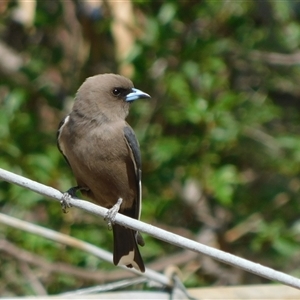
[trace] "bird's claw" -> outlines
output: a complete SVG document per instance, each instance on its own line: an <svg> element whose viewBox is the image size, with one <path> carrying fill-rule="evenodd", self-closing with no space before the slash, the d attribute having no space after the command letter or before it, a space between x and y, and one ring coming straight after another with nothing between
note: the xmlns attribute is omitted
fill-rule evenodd
<svg viewBox="0 0 300 300"><path fill-rule="evenodd" d="M70 201L72 197L68 192L67 192L63 193L63 194L62 198L60 202L61 206L63 212L66 213L68 212L68 208L71 208L72 206L70 202Z"/></svg>
<svg viewBox="0 0 300 300"><path fill-rule="evenodd" d="M72 206L70 202L71 198L77 198L76 196L76 192L79 191L89 191L89 189L85 187L75 186L76 187L72 187L64 193L63 194L62 198L60 202L61 203L62 211L65 213L67 213L69 207L70 209Z"/></svg>
<svg viewBox="0 0 300 300"><path fill-rule="evenodd" d="M112 230L112 226L114 223L115 218L119 210L123 200L122 198L119 198L116 204L110 209L108 211L105 217L104 218L105 221L107 221L107 225L109 230Z"/></svg>

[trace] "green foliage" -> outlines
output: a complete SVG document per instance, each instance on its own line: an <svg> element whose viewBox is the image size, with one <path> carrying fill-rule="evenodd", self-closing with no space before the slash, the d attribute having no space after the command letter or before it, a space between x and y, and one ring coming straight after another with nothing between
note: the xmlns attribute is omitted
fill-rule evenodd
<svg viewBox="0 0 300 300"><path fill-rule="evenodd" d="M133 81L137 87L150 94L152 99L133 104L128 120L138 135L141 147L143 163L143 204L142 219L196 240L204 228L216 229L221 248L289 273L294 273L294 267L299 264L299 253L300 127L299 83L300 79L299 57L295 54L300 45L300 7L297 1L254 1L132 1L136 24L132 34L136 42L126 60L134 69ZM71 172L56 147L55 135L59 121L70 109L70 100L85 77L104 72L117 72L120 63L113 53L118 44L113 41L111 26L114 21L108 7L93 17L81 8L80 1L73 1L70 7L63 1L37 1L35 19L30 29L13 20L14 5L8 7L0 22L0 42L9 46L24 62L19 71L0 69L0 167L65 191L75 183ZM58 205L36 194L0 181L0 211L7 214L67 233L112 251L112 233L106 230L106 225L96 218L72 209L67 216L62 214ZM0 225L0 237L54 262L62 262L93 269L101 268L115 270L115 268L79 251L61 248L46 240ZM180 250L145 236L146 246L141 250L145 261L149 263ZM52 294L90 284L64 275L45 277L43 283ZM217 276L205 276L202 268L192 274L183 266L189 286L208 285L218 281ZM6 288L0 285L0 294L32 294L29 286L15 289L15 284L7 284ZM19 266L6 255L3 259L1 254L0 264L18 274ZM226 231L243 226L243 234L228 241ZM245 222L259 211L260 225L248 228ZM0 281L7 281L8 273L1 267ZM195 190L191 193L188 183L193 181ZM249 283L241 280L235 284Z"/></svg>

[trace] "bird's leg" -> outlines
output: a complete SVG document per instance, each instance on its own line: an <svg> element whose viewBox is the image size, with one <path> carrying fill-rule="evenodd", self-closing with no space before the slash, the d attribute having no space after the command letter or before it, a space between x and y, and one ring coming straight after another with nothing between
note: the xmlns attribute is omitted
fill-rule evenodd
<svg viewBox="0 0 300 300"><path fill-rule="evenodd" d="M107 220L108 229L111 230L114 223L114 222L116 215L118 212L123 201L123 199L121 198L119 198L116 204L110 209L108 211L104 219L106 222Z"/></svg>
<svg viewBox="0 0 300 300"><path fill-rule="evenodd" d="M76 187L72 187L65 192L63 194L62 198L60 202L61 203L62 211L65 213L67 213L68 208L71 208L72 206L70 203L70 199L73 198L77 198L76 196L76 192L79 191L83 190L87 191L89 189L84 187L74 186Z"/></svg>

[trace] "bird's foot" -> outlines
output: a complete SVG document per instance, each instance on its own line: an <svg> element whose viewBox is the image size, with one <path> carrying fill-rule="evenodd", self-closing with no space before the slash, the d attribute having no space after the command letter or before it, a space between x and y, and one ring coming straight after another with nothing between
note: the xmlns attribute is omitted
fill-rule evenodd
<svg viewBox="0 0 300 300"><path fill-rule="evenodd" d="M60 202L63 213L67 213L68 212L68 208L71 208L72 206L70 202L70 201L72 197L71 195L68 191L64 193L63 194L62 198Z"/></svg>
<svg viewBox="0 0 300 300"><path fill-rule="evenodd" d="M114 223L115 218L118 212L123 201L123 199L121 198L119 198L116 204L110 209L108 211L104 219L107 223L108 229L111 230Z"/></svg>
<svg viewBox="0 0 300 300"><path fill-rule="evenodd" d="M62 209L63 212L66 213L68 212L68 208L71 208L72 206L70 202L71 198L77 198L76 196L76 192L82 190L88 190L88 189L77 186L73 187L72 187L64 193L63 194L61 201L60 201Z"/></svg>

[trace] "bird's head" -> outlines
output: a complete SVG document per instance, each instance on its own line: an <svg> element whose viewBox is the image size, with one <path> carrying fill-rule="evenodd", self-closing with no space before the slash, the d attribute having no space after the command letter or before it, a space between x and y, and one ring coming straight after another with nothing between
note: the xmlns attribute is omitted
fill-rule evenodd
<svg viewBox="0 0 300 300"><path fill-rule="evenodd" d="M86 79L86 81L82 84L77 93L73 109L78 111L87 117L97 118L97 116L105 117L110 120L121 119L119 118L125 119L128 114L130 103L136 100L146 98L151 98L148 94L134 88L132 81L125 77L114 74L100 74Z"/></svg>

